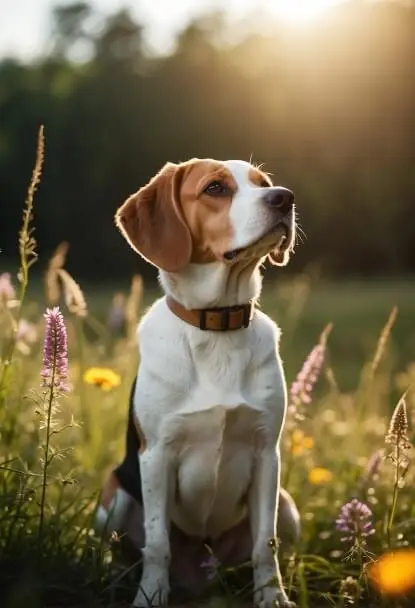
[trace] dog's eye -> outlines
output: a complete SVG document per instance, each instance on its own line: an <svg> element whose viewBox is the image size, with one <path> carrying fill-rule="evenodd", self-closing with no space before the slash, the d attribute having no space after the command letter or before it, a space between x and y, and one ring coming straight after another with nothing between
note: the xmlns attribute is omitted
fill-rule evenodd
<svg viewBox="0 0 415 608"><path fill-rule="evenodd" d="M230 190L228 186L222 182L216 180L212 182L205 188L204 192L212 196L226 196L230 194Z"/></svg>
<svg viewBox="0 0 415 608"><path fill-rule="evenodd" d="M260 187L265 188L267 188L271 186L269 182L267 180L263 179L262 179L260 183Z"/></svg>

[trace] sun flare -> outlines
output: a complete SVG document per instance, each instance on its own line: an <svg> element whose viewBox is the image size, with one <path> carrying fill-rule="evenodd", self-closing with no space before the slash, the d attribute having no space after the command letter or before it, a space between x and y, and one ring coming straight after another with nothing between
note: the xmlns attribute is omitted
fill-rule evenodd
<svg viewBox="0 0 415 608"><path fill-rule="evenodd" d="M280 19L286 22L295 24L306 23L315 20L324 15L325 12L335 4L339 4L342 0L274 0L270 5L272 12Z"/></svg>

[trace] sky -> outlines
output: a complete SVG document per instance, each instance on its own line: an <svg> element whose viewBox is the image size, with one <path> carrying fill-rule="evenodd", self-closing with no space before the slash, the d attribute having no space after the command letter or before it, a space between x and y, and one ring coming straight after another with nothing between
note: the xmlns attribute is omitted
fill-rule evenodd
<svg viewBox="0 0 415 608"><path fill-rule="evenodd" d="M225 8L231 17L242 18L257 6L275 16L279 9L292 19L294 6L298 6L299 10L296 16L306 14L310 7L314 10L342 0L90 0L90 4L103 15L114 12L125 7L130 8L133 15L145 25L150 45L157 51L163 52L168 51L173 41L175 33L179 30L193 17L214 8ZM50 19L51 9L57 4L71 4L73 0L0 0L0 58L12 55L27 60L48 50L48 35L51 26Z"/></svg>

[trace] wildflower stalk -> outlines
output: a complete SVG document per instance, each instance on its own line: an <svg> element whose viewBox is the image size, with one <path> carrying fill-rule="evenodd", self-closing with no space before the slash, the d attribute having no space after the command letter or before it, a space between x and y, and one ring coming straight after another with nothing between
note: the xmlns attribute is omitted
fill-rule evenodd
<svg viewBox="0 0 415 608"><path fill-rule="evenodd" d="M387 536L389 548L393 547L391 538L396 509L398 496L399 486L399 477L400 479L399 470L399 466L395 465L394 482L393 494L392 499L392 503L389 515L387 527ZM396 452L396 456L398 460L400 456L400 449L397 445Z"/></svg>
<svg viewBox="0 0 415 608"><path fill-rule="evenodd" d="M312 399L311 395L314 387L320 375L325 360L328 337L333 327L331 322L323 329L318 342L313 348L306 359L294 382L292 383L288 397L287 418L285 425L285 433L291 436L298 423L304 420L304 408L311 403ZM291 449L289 457L286 462L284 477L282 481L284 486L287 487L292 471L294 464L293 454Z"/></svg>
<svg viewBox="0 0 415 608"><path fill-rule="evenodd" d="M399 401L393 413L385 439L385 443L393 445L392 450L388 457L392 462L394 466L394 484L391 508L390 510L386 529L389 548L392 548L392 531L396 510L399 490L408 466L408 460L406 453L411 447L408 437L408 429L409 429L406 405L406 391Z"/></svg>
<svg viewBox="0 0 415 608"><path fill-rule="evenodd" d="M47 403L47 407L46 436L43 448L43 459L42 482L42 487L40 505L40 512L38 534L39 547L41 545L44 523L44 519L46 499L46 490L47 486L48 470L50 462L49 457L50 442L51 436L51 426L54 398L54 390L56 371L56 343L55 341L53 355L53 362L49 392Z"/></svg>
<svg viewBox="0 0 415 608"><path fill-rule="evenodd" d="M86 394L84 382L82 380L84 374L86 369L84 350L84 336L83 319L79 316L75 316L74 320L77 337L78 360L79 364L81 381L80 381L78 389L80 398L80 406L82 418L84 423L82 427L84 436L84 441L88 444L91 438L91 417L90 412L86 406Z"/></svg>
<svg viewBox="0 0 415 608"><path fill-rule="evenodd" d="M380 363L386 351L389 339L397 317L398 309L395 305L391 311L387 320L381 332L377 342L375 352L372 361L365 365L362 372L360 383L360 388L357 394L356 415L357 421L360 422L365 412L365 406L373 397L373 382Z"/></svg>
<svg viewBox="0 0 415 608"><path fill-rule="evenodd" d="M54 433L53 426L53 415L56 397L69 391L67 382L68 374L68 365L67 332L64 320L59 308L47 309L45 316L46 323L43 350L43 365L41 373L42 386L48 389L45 395L45 420L44 424L45 432L45 441L43 445L42 472L42 484L40 506L40 512L38 532L38 546L40 550L44 525L47 486L48 480L48 470L54 456L50 454L50 444L51 438Z"/></svg>
<svg viewBox="0 0 415 608"><path fill-rule="evenodd" d="M379 338L373 359L370 368L370 379L372 379L377 370L387 345L387 343L396 320L398 312L398 308L394 306L383 329Z"/></svg>
<svg viewBox="0 0 415 608"><path fill-rule="evenodd" d="M125 314L127 325L127 341L135 343L136 328L138 322L140 305L142 300L143 288L143 281L141 275L136 274L132 277L130 293L125 306Z"/></svg>
<svg viewBox="0 0 415 608"><path fill-rule="evenodd" d="M29 271L31 267L37 260L36 245L31 226L31 221L33 217L34 197L41 177L44 159L44 151L45 145L43 124L39 129L37 143L36 156L35 163L28 189L23 212L23 222L19 234L19 248L20 264L18 276L20 284L19 297L19 302L13 325L13 334L8 346L4 359L0 376L0 406L4 405L5 397L5 389L15 350L18 326L21 319L29 280Z"/></svg>

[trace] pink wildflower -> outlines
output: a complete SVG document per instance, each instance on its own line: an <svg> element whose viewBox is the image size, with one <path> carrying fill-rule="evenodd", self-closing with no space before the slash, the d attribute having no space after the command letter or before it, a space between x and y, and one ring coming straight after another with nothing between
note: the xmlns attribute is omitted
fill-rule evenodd
<svg viewBox="0 0 415 608"><path fill-rule="evenodd" d="M52 309L47 309L44 316L46 321L43 350L43 367L41 373L43 387L54 388L61 392L68 392L69 388L67 384L68 372L68 355L67 332L63 316L58 306Z"/></svg>
<svg viewBox="0 0 415 608"><path fill-rule="evenodd" d="M311 393L320 373L324 362L325 350L325 343L318 343L309 354L296 378L296 380L292 383L290 391L290 409L296 409L311 402Z"/></svg>

